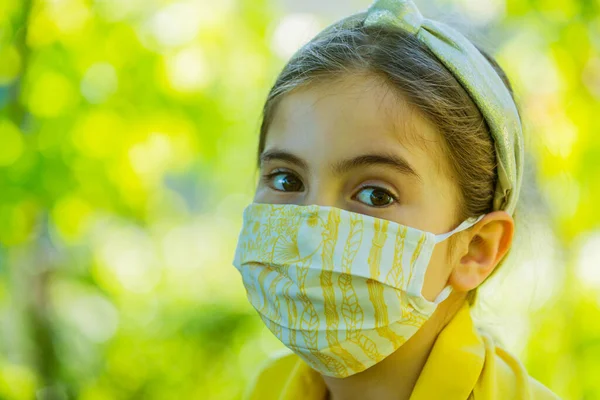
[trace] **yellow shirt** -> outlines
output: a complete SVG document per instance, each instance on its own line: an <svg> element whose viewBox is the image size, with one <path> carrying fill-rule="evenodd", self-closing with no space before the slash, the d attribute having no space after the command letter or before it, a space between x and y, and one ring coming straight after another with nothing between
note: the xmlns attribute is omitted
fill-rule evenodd
<svg viewBox="0 0 600 400"><path fill-rule="evenodd" d="M473 324L469 307L465 305L439 335L413 390L410 400L430 400L434 399L455 400L533 400L560 399L555 394L527 374L521 363L514 357L494 344L493 340L485 334L478 333ZM248 400L324 400L327 396L327 389L319 373L313 370L293 353L271 360L259 374L247 394Z"/></svg>

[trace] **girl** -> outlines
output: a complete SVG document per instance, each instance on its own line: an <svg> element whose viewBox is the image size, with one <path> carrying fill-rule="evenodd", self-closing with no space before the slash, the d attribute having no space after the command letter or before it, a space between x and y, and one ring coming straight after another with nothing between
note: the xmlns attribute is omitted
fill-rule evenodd
<svg viewBox="0 0 600 400"><path fill-rule="evenodd" d="M382 399L556 399L555 395L528 375L518 360L497 346L489 336L474 329L470 311L478 287L495 271L511 247L515 225L513 216L521 184L523 158L521 122L507 78L496 62L447 25L423 18L412 1L378 0L365 12L348 17L327 28L296 53L281 72L266 101L259 142L260 179L253 203L246 208L234 264L241 274L250 300L267 326L293 353L271 360L248 391L250 399Z"/></svg>

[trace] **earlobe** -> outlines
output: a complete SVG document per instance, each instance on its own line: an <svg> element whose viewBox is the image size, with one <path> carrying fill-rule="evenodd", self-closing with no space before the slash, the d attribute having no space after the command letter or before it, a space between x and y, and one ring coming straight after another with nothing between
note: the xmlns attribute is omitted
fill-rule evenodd
<svg viewBox="0 0 600 400"><path fill-rule="evenodd" d="M470 230L464 234L470 235L469 246L457 262L451 273L449 284L457 291L469 291L481 285L493 271L508 251L512 243L514 232L514 219L504 211L496 211L488 214Z"/></svg>

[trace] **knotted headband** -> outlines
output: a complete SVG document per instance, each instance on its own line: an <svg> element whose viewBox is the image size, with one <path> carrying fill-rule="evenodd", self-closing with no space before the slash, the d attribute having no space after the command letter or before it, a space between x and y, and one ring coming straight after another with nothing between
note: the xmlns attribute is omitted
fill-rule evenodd
<svg viewBox="0 0 600 400"><path fill-rule="evenodd" d="M482 114L488 125L495 145L498 178L494 194L493 209L506 211L512 215L516 206L522 181L524 153L522 127L517 108L509 91L496 71L479 50L464 36L445 24L424 18L412 0L377 0L367 10L364 25L378 27L394 27L405 31L413 35L426 45L455 77L470 96ZM338 26L344 26L357 15L347 18L327 28L323 32Z"/></svg>

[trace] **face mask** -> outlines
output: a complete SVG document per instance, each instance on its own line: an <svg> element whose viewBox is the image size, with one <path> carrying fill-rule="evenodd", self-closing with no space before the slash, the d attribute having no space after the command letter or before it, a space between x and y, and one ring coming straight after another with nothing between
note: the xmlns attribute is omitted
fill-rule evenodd
<svg viewBox="0 0 600 400"><path fill-rule="evenodd" d="M314 369L326 375L337 377L346 377L362 371L381 361L399 348L430 318L439 303L448 297L452 288L446 287L432 303L421 295L425 274L434 246L455 233L469 228L482 218L467 220L451 232L441 235L436 235L389 221L331 207L264 204L253 203L245 209L242 228L233 264L241 274L249 300L267 326L281 342L297 354Z"/></svg>

